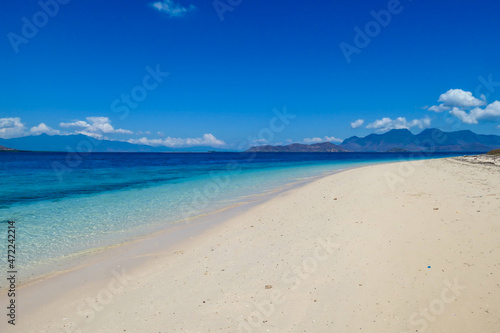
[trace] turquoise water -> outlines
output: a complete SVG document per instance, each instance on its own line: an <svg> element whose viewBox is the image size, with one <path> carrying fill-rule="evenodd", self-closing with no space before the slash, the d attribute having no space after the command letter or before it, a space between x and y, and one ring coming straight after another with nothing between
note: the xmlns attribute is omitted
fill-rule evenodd
<svg viewBox="0 0 500 333"><path fill-rule="evenodd" d="M68 159L68 153L2 153L0 159L0 225L4 241L0 242L1 254L7 253L7 221L16 220L16 258L18 267L28 269L44 263L56 262L63 257L82 251L130 240L207 212L213 211L241 201L252 200L253 195L265 193L298 181L354 166L406 159L409 154L265 154L249 155L234 153L192 154L90 154L75 162ZM450 156L445 154L434 154L418 157L427 158Z"/></svg>

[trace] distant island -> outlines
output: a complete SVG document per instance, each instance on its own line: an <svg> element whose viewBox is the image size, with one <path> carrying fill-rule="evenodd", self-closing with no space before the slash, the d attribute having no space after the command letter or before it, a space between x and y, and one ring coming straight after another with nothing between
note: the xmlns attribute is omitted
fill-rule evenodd
<svg viewBox="0 0 500 333"><path fill-rule="evenodd" d="M55 152L64 152L68 151L85 152L145 152L149 153L156 152L189 152L228 151L225 149L216 148L207 146L193 147L189 147L181 149L177 149L165 147L156 147L148 145L134 144L128 142L107 140L99 140L82 134L74 135L52 135L42 134L37 136L29 136L7 139L0 139L0 145L4 146L11 147L15 150L24 151Z"/></svg>
<svg viewBox="0 0 500 333"><path fill-rule="evenodd" d="M15 152L20 151L15 149L14 149L3 146L0 145L0 152Z"/></svg>
<svg viewBox="0 0 500 333"><path fill-rule="evenodd" d="M294 143L286 145L267 145L251 147L246 152L326 152L330 153L345 152L420 152L424 151L447 152L474 152L481 153L500 148L500 136L477 134L469 130L446 132L434 128L424 130L418 134L412 134L408 129L394 129L382 134L371 134L364 137L353 136L338 144L327 142L311 144ZM136 144L120 141L100 140L84 135L43 135L6 139L0 139L0 151L34 151L57 152L73 151L82 152L205 152L236 152L228 148L217 148L209 146L200 146L181 148L173 148Z"/></svg>
<svg viewBox="0 0 500 333"><path fill-rule="evenodd" d="M284 146L279 145L275 146L266 145L253 147L247 150L249 152L353 152L423 152L427 151L444 152L487 152L500 147L500 136L496 135L487 135L477 134L471 131L467 130L451 132L445 132L435 129L425 129L420 133L415 135L406 129L394 129L382 134L371 134L362 138L355 136L344 140L339 146L329 142L320 143L309 145L296 143Z"/></svg>
<svg viewBox="0 0 500 333"><path fill-rule="evenodd" d="M309 144L311 145L304 144L300 144L296 143L288 145L282 146L275 146L269 145L253 147L247 150L247 152L347 152L347 150L335 144L328 142L322 142L324 143Z"/></svg>

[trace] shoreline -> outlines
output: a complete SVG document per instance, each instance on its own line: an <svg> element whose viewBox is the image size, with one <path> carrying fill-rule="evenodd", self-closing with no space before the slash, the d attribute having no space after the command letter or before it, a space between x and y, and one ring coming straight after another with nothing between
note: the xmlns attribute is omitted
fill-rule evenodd
<svg viewBox="0 0 500 333"><path fill-rule="evenodd" d="M269 200L283 192L295 189L325 177L353 169L374 165L396 163L400 163L402 160L390 160L386 161L360 162L350 165L305 178L301 178L286 183L261 193L255 193L248 195L241 196L238 201L234 202L227 206L218 207L214 210L208 208L196 215L183 219L166 222L162 225L146 233L136 236L130 237L125 240L101 246L90 248L55 258L47 259L42 262L36 263L34 267L23 268L27 274L18 283L18 287L21 287L74 270L91 265L108 251L112 251L125 246L131 246L135 243L159 236L164 233L168 234L179 232L183 237L187 237L198 234L200 232L196 227L191 225L193 231L192 235L186 230L181 230L184 228L189 229L191 224L203 224L207 220L217 219L221 215L222 220L228 219L224 214L225 211L233 211L237 214L258 204L264 201ZM409 159L412 161L440 159L444 157L431 157L423 158ZM9 288L0 288L0 296ZM223 222L214 222L211 224L215 225ZM52 268L55 264L57 268Z"/></svg>
<svg viewBox="0 0 500 333"><path fill-rule="evenodd" d="M189 224L199 232L177 237L171 232L116 247L99 255L101 261L20 287L19 303L24 309L17 320L25 332L55 332L120 332L124 331L203 332L216 329L229 332L295 331L299 328L309 332L367 330L375 332L425 331L424 324L434 329L455 327L454 331L459 332L468 327L479 327L488 332L494 327L499 328L500 318L493 309L498 308L499 290L493 283L500 270L490 256L500 250L497 240L500 233L498 225L498 169L450 159L428 159L358 167L319 177L253 202L205 218L205 222ZM431 321L419 315L419 309L428 308L447 284L466 286L452 303L444 303L444 309ZM489 312L479 311L483 304Z"/></svg>
<svg viewBox="0 0 500 333"><path fill-rule="evenodd" d="M362 167L364 166L353 166L323 173L323 174L313 176L287 183L262 193L257 193L240 197L241 201L234 202L228 206L221 207L214 210L208 210L197 215L184 219L167 222L157 230L132 238L127 239L123 241L103 246L91 248L60 257L51 259L28 268L29 278L23 277L23 279L17 286L20 288L34 284L44 280L56 277L59 275L93 265L107 257L114 251L118 251L134 247L136 243L146 242L147 240L171 236L171 242L170 247L189 239L218 224L223 223L229 219L284 192L294 190L324 177L327 177L348 170ZM9 288L0 288L0 296ZM56 268L48 269L45 267L54 265L55 262ZM181 235L181 239L172 239L177 235Z"/></svg>
<svg viewBox="0 0 500 333"><path fill-rule="evenodd" d="M197 190L196 185L201 190L202 185L188 180L185 187L182 182L174 184L171 199L163 200L162 186L148 186L143 189L146 195L137 197L122 195L117 191L97 192L87 196L70 195L62 200L56 199L53 204L50 196L39 202L26 202L6 207L4 216L20 222L20 232L25 234L24 247L24 254L18 263L19 267L24 273L21 279L25 281L50 273L60 268L64 269L68 267L64 262L72 261L74 257L100 251L113 246L143 237L167 227L192 214L198 216L215 211L252 198L252 193L265 193L273 188L277 188L294 181L293 172L298 178L318 174L324 170L391 162L395 162L402 157L386 157L381 161L377 160L369 161L364 160L317 162L311 164L284 166L285 172L277 171L276 180L272 174L274 168L281 169L280 165L274 166L268 171L257 169L267 181L256 179L249 173L242 173L243 177L235 176L234 186L226 186L230 191L220 188L221 193L212 198L194 193L190 194L190 183ZM44 237L36 236L43 234L45 226L53 229ZM422 158L436 158L433 154ZM214 186L221 186L219 178ZM87 208L92 208L92 212L87 215ZM409 155L411 159L423 157ZM131 205L123 204L131 199ZM30 234L32 228L39 231ZM163 191L169 195L168 188ZM182 197L179 202L175 197ZM168 200L175 205L168 205ZM185 208L180 206L185 203ZM5 245L0 247L4 250Z"/></svg>
<svg viewBox="0 0 500 333"><path fill-rule="evenodd" d="M159 230L122 242L102 247L90 249L70 255L71 259L59 265L57 269L17 283L16 289L22 293L26 294L25 290L33 296L27 304L23 302L24 312L31 313L44 306L47 302L46 290L50 290L51 298L58 299L67 292L80 288L94 288L121 274L127 275L131 272L136 272L146 265L149 258L160 254L169 255L176 246L192 244L193 240L227 223L235 217L284 193L298 189L322 178L327 177L349 170L364 167L364 165L338 169L318 175L288 183L267 192L249 195L254 200L246 201L240 201L229 206L191 217L186 220L170 222ZM0 289L0 304L3 304L7 296L8 287ZM105 269L108 273L102 276L98 273ZM147 243L151 240L156 240L153 245ZM60 286L55 291L54 285ZM0 322L0 329L4 323ZM145 262L140 258L146 258Z"/></svg>

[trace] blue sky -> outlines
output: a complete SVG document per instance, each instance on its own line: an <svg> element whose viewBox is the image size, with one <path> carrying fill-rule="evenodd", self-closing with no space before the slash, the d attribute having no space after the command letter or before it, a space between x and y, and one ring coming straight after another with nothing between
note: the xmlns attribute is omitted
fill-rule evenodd
<svg viewBox="0 0 500 333"><path fill-rule="evenodd" d="M94 137L177 147L207 144L218 147L234 148L246 144L329 141L336 142L354 135L362 136L395 128L408 128L415 133L428 126L451 130L469 129L483 134L500 134L500 84L499 1L436 1L412 0L369 1L221 0L105 1L47 0L37 1L8 0L0 14L0 26L3 37L0 46L1 97L0 110L0 137L7 138L30 135L83 133ZM286 112L285 123L272 120Z"/></svg>

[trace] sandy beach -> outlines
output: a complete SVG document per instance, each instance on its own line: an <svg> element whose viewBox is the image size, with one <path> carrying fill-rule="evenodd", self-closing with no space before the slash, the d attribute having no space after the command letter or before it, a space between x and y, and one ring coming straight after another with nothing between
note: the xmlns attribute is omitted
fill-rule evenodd
<svg viewBox="0 0 500 333"><path fill-rule="evenodd" d="M300 187L280 193L260 203L234 213L228 212L212 216L218 223L192 223L190 237L181 237L183 226L174 232L156 234L143 240L110 249L73 269L22 287L18 290L16 326L9 325L3 313L0 332L161 332L458 332L500 332L500 167L491 163L476 163L472 160L450 158L385 164L359 168L324 177ZM7 304L4 292L0 297L1 304Z"/></svg>

